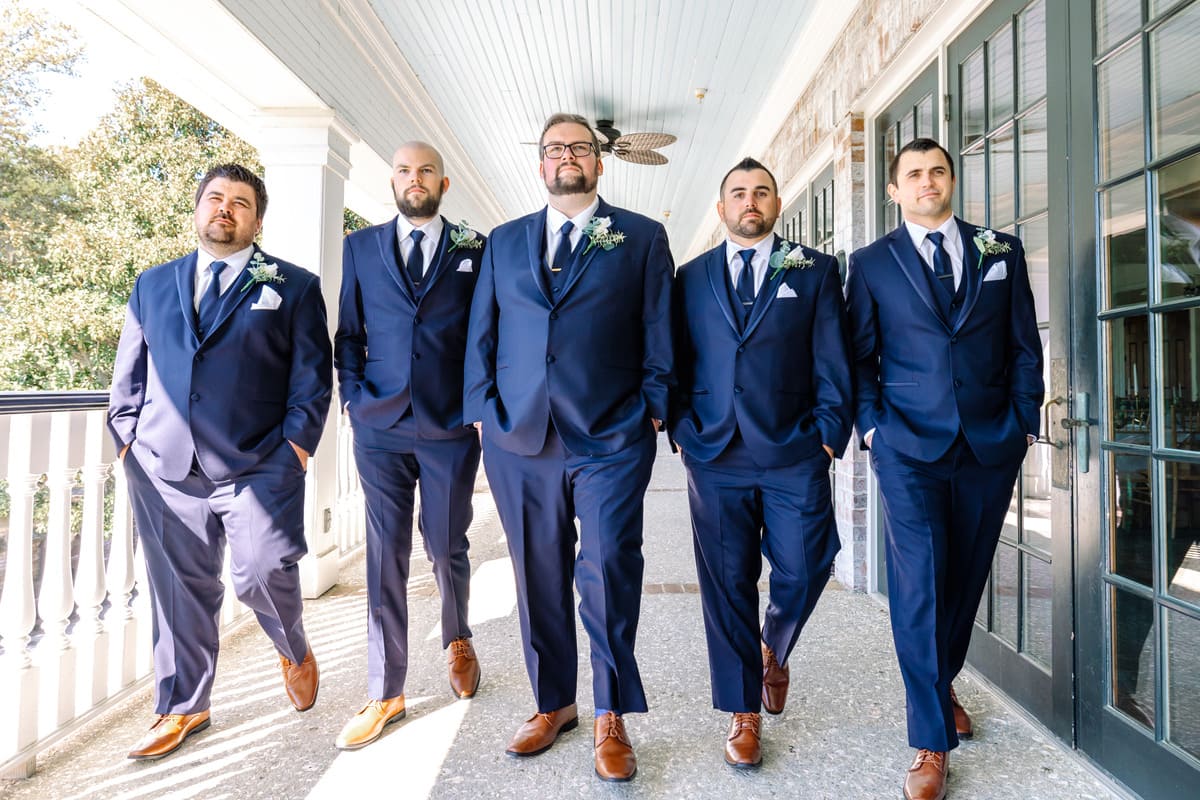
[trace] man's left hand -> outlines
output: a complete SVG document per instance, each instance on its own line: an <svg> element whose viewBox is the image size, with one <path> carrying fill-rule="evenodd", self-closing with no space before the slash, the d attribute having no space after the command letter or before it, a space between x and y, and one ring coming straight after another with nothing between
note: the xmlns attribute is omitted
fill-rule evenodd
<svg viewBox="0 0 1200 800"><path fill-rule="evenodd" d="M309 457L309 453L301 447L290 441L287 441L294 451L298 459L303 470L307 472L307 464Z"/></svg>
<svg viewBox="0 0 1200 800"><path fill-rule="evenodd" d="M823 444L822 446L826 453L828 454L831 461L835 459L835 455L833 450L829 445Z"/></svg>
<svg viewBox="0 0 1200 800"><path fill-rule="evenodd" d="M658 419L652 418L652 423L656 432L660 432L664 430L664 425L663 421Z"/></svg>

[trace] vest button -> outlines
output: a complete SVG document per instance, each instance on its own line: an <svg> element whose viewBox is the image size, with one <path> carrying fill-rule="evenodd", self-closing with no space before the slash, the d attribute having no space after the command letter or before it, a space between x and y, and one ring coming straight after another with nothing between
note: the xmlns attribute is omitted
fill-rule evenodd
<svg viewBox="0 0 1200 800"><path fill-rule="evenodd" d="M546 363L551 364L555 363L556 358L552 355L548 355L546 358Z"/></svg>
<svg viewBox="0 0 1200 800"><path fill-rule="evenodd" d="M420 360L421 356L422 355L418 352L414 352L411 357L415 360Z"/></svg>
<svg viewBox="0 0 1200 800"><path fill-rule="evenodd" d="M558 316L557 312L551 312L549 316L550 320L557 320Z"/></svg>
<svg viewBox="0 0 1200 800"><path fill-rule="evenodd" d="M955 379L953 382L954 387L957 388L961 388L963 384L962 380L960 379Z"/></svg>
<svg viewBox="0 0 1200 800"><path fill-rule="evenodd" d="M191 393L190 396L190 400L194 401L198 401L200 399L200 395L197 393Z"/></svg>
<svg viewBox="0 0 1200 800"><path fill-rule="evenodd" d="M740 394L743 392L743 388L739 385L735 385L733 388L734 393L736 394Z"/></svg>

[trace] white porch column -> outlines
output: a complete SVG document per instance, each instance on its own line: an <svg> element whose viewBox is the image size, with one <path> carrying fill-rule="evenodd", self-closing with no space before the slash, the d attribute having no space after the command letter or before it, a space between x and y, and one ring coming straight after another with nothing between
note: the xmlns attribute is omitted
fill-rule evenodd
<svg viewBox="0 0 1200 800"><path fill-rule="evenodd" d="M350 169L349 150L355 138L329 111L309 109L268 109L259 117L261 135L257 139L265 174L269 203L264 221L263 246L267 252L317 273L321 279L331 337L336 324L338 291L340 285L345 185ZM331 410L318 452L308 465L305 519L308 554L300 565L303 596L316 598L336 583L339 564L339 550L333 527L337 485L337 446L336 414L341 405L335 393Z"/></svg>

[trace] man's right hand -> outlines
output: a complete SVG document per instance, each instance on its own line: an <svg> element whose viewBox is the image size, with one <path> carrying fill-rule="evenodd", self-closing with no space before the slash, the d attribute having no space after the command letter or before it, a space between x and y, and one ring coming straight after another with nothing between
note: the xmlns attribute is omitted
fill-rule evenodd
<svg viewBox="0 0 1200 800"><path fill-rule="evenodd" d="M875 433L875 429L870 430L864 437L864 443L869 451Z"/></svg>
<svg viewBox="0 0 1200 800"><path fill-rule="evenodd" d="M131 446L131 444L126 444L121 450L119 454L119 460L123 462L127 453Z"/></svg>

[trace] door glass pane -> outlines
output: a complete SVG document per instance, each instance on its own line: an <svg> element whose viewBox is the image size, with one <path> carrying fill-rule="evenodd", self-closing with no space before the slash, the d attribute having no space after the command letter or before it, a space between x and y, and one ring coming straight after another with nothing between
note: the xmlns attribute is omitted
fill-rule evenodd
<svg viewBox="0 0 1200 800"><path fill-rule="evenodd" d="M916 135L920 137L937 138L934 131L933 118L933 95L929 94L920 100L916 109Z"/></svg>
<svg viewBox="0 0 1200 800"><path fill-rule="evenodd" d="M1025 223L1020 228L1019 235L1024 245L1026 257L1028 274L1034 298L1036 317L1039 328L1043 330L1043 338L1050 321L1050 308L1049 285L1050 276L1049 263L1049 238L1048 217L1043 215ZM1043 350L1043 358L1048 370L1049 358L1049 351ZM1046 385L1050 384L1047 378Z"/></svg>
<svg viewBox="0 0 1200 800"><path fill-rule="evenodd" d="M1102 193L1102 250L1107 268L1108 304L1109 308L1144 303L1148 300L1145 194L1144 179L1139 177Z"/></svg>
<svg viewBox="0 0 1200 800"><path fill-rule="evenodd" d="M913 112L909 112L902 117L899 124L899 142L906 144L916 137L914 129L915 119Z"/></svg>
<svg viewBox="0 0 1200 800"><path fill-rule="evenodd" d="M1143 88L1140 44L1135 44L1110 58L1097 68L1097 93L1099 104L1099 125L1101 180L1105 181L1140 167L1144 164L1144 141L1142 99Z"/></svg>
<svg viewBox="0 0 1200 800"><path fill-rule="evenodd" d="M1134 721L1153 730L1155 709L1154 701L1155 685L1155 645L1153 633L1154 603L1150 600L1114 587L1112 591L1113 673L1113 687L1112 704Z"/></svg>
<svg viewBox="0 0 1200 800"><path fill-rule="evenodd" d="M1165 513L1166 537L1163 549L1167 561L1165 572L1169 593L1179 599L1200 607L1200 464L1167 460L1164 464L1165 486ZM1200 665L1200 653L1197 653L1196 664Z"/></svg>
<svg viewBox="0 0 1200 800"><path fill-rule="evenodd" d="M962 123L963 139L962 144L964 148L983 136L986 131L984 95L984 69L983 52L982 47L964 61L961 68L961 76L963 101Z"/></svg>
<svg viewBox="0 0 1200 800"><path fill-rule="evenodd" d="M993 583L990 573L983 594L982 600L977 609L975 617L975 622L987 630L989 610L992 604L991 598L992 596L991 592Z"/></svg>
<svg viewBox="0 0 1200 800"><path fill-rule="evenodd" d="M1165 444L1169 447L1195 451L1200 450L1200 384L1200 308L1173 311L1162 314L1160 320L1162 343Z"/></svg>
<svg viewBox="0 0 1200 800"><path fill-rule="evenodd" d="M1006 25L988 40L988 83L990 103L989 125L993 128L1001 124L1013 114L1013 58L1012 25Z"/></svg>
<svg viewBox="0 0 1200 800"><path fill-rule="evenodd" d="M1113 478L1111 518L1113 522L1110 546L1110 571L1148 587L1152 586L1153 565L1151 508L1150 459L1146 455L1110 454L1113 468Z"/></svg>
<svg viewBox="0 0 1200 800"><path fill-rule="evenodd" d="M1052 573L1050 562L1023 553L1021 557L1025 567L1024 586L1025 614L1024 652L1048 668L1051 661L1051 646L1053 595Z"/></svg>
<svg viewBox="0 0 1200 800"><path fill-rule="evenodd" d="M1045 3L1040 0L1023 11L1018 19L1019 51L1018 82L1019 108L1023 110L1046 94Z"/></svg>
<svg viewBox="0 0 1200 800"><path fill-rule="evenodd" d="M1141 0L1096 0L1096 32L1097 44L1096 49L1098 53L1104 52L1123 38L1141 26Z"/></svg>
<svg viewBox="0 0 1200 800"><path fill-rule="evenodd" d="M1148 323L1147 316L1134 316L1113 320L1107 323L1110 353L1109 381L1111 417L1108 438L1119 443L1150 446L1150 412L1148 386L1150 381Z"/></svg>
<svg viewBox="0 0 1200 800"><path fill-rule="evenodd" d="M1015 214L1013 127L1010 126L990 140L989 177L989 188L990 212L987 223L990 227L1002 228L1013 221Z"/></svg>
<svg viewBox="0 0 1200 800"><path fill-rule="evenodd" d="M1163 300L1200 296L1200 155L1194 155L1163 168L1158 172L1159 275ZM1200 129L1195 134L1200 139Z"/></svg>
<svg viewBox="0 0 1200 800"><path fill-rule="evenodd" d="M1182 0L1150 0L1150 14L1152 20L1163 12L1179 4Z"/></svg>
<svg viewBox="0 0 1200 800"><path fill-rule="evenodd" d="M1200 758L1200 668L1200 620L1172 611L1168 611L1167 616L1170 721L1168 739L1195 757Z"/></svg>
<svg viewBox="0 0 1200 800"><path fill-rule="evenodd" d="M1045 208L1048 202L1046 106L1044 105L1024 116L1019 123L1020 129L1019 147L1020 151L1020 198L1019 215L1026 216Z"/></svg>
<svg viewBox="0 0 1200 800"><path fill-rule="evenodd" d="M1018 622L1018 552L1016 548L1002 542L998 545L993 565L992 580L994 591L993 633L1015 647L1017 638Z"/></svg>
<svg viewBox="0 0 1200 800"><path fill-rule="evenodd" d="M1153 120L1155 135L1155 157L1161 157L1193 145L1200 141L1200 83L1196 71L1197 56L1196 45L1200 38L1200 3L1194 3L1150 35L1152 80L1154 88Z"/></svg>
<svg viewBox="0 0 1200 800"><path fill-rule="evenodd" d="M889 124L884 143L884 161L885 169L890 169L891 162L895 157L900 146L897 141L896 127Z"/></svg>
<svg viewBox="0 0 1200 800"><path fill-rule="evenodd" d="M963 217L975 224L986 224L986 203L984 170L985 166L985 157L982 149L962 155L962 179Z"/></svg>

